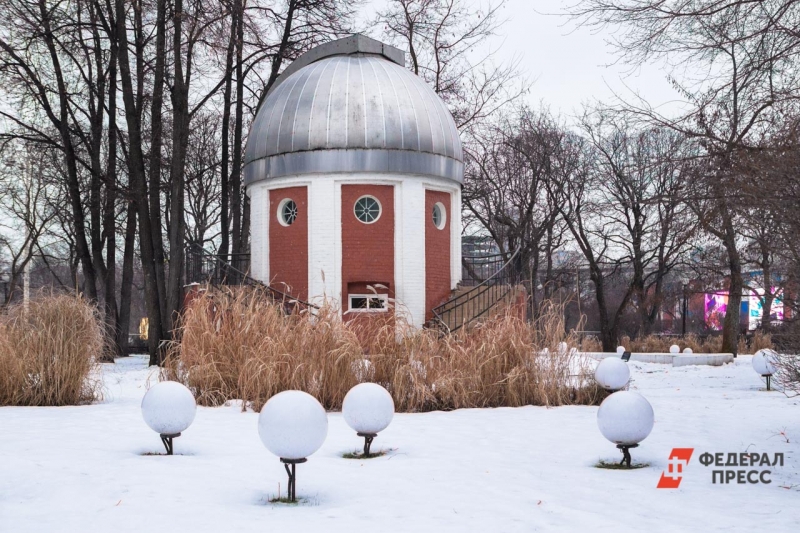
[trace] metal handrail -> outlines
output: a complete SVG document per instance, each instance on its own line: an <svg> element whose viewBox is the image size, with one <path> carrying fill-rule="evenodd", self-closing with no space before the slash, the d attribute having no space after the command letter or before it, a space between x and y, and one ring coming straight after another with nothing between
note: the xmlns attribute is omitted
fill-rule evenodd
<svg viewBox="0 0 800 533"><path fill-rule="evenodd" d="M462 257L462 277L461 284L462 286L479 284L489 278L502 268L505 261L503 253L485 255L467 256Z"/></svg>
<svg viewBox="0 0 800 533"><path fill-rule="evenodd" d="M196 283L207 282L213 286L226 285L246 285L256 287L265 291L273 302L282 304L285 311L290 314L298 307L308 309L320 309L315 305L299 299L269 285L251 277L245 272L229 263L223 256L209 252L198 243L191 243L187 246L185 267L187 283ZM249 254L228 254L241 258L245 257L249 258Z"/></svg>
<svg viewBox="0 0 800 533"><path fill-rule="evenodd" d="M510 293L519 280L514 280L509 276L510 266L521 252L519 246L502 267L489 277L465 293L456 296L434 308L432 311L434 324L446 333L451 333L481 317L487 313ZM465 320L464 311L466 305L491 291L493 292L491 300L477 314L473 314ZM450 327L451 318L455 318L454 327ZM461 320L458 320L460 311Z"/></svg>

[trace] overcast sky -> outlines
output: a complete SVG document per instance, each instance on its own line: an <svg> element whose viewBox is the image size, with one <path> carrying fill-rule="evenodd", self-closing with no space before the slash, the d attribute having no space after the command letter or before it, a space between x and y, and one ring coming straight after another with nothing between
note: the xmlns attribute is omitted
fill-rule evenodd
<svg viewBox="0 0 800 533"><path fill-rule="evenodd" d="M650 65L632 72L628 65L615 64L616 57L605 41L609 34L594 34L586 29L577 29L560 13L575 0L507 0L501 17L508 20L500 31L504 34L493 42L499 59L509 61L517 56L521 61L520 65L529 79L534 81L528 100L533 105L544 104L554 111L569 115L579 109L582 103L594 100L609 101L616 95L630 99L633 91L638 92L652 104L660 106L677 101L678 96L666 79L666 71L656 65ZM383 4L383 0L372 0L368 9L372 10Z"/></svg>

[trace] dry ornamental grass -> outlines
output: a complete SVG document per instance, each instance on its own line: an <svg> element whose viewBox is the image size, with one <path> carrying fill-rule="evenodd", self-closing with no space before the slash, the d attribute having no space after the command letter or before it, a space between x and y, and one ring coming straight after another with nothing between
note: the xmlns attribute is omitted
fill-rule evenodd
<svg viewBox="0 0 800 533"><path fill-rule="evenodd" d="M96 360L103 352L105 346L102 328L92 305L80 298L68 295L41 296L32 300L27 311L20 305L13 306L0 319L0 405L35 406L54 406L77 405L90 402L100 396L100 381L92 375L96 365Z"/></svg>
<svg viewBox="0 0 800 533"><path fill-rule="evenodd" d="M532 405L598 404L606 394L594 383L589 365L574 349L558 350L561 341L575 347L575 340L564 333L563 311L555 306L545 304L536 323L529 324L510 313L496 317L450 337L440 337L437 332L406 327L399 312L383 320L342 322L335 308L324 307L314 314L304 312L286 316L257 289L245 288L212 289L192 301L181 319L180 341L173 344L162 377L183 382L194 392L200 405L220 405L231 400L243 400L243 406L258 410L273 394L290 389L303 390L315 396L327 410L340 409L345 395L355 384L367 381L381 384L392 394L397 411L406 412L446 409Z"/></svg>
<svg viewBox="0 0 800 533"><path fill-rule="evenodd" d="M674 337L651 335L633 339L627 336L623 336L620 341L620 345L632 352L641 353L668 353L671 346L676 343L681 350L689 348L695 353L699 354L706 353L721 353L722 339L719 335L709 336L703 339L693 333L680 337ZM742 354L752 354L763 348L772 348L771 335L760 332L755 332L750 347L748 347L744 338L740 338L737 353Z"/></svg>

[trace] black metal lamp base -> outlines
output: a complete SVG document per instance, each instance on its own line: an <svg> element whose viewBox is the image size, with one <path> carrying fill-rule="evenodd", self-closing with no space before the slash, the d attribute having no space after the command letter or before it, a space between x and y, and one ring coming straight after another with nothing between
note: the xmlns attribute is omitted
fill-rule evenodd
<svg viewBox="0 0 800 533"><path fill-rule="evenodd" d="M291 502L296 502L296 464L306 463L307 459L306 458L294 459L290 459L280 458L280 460L284 465L289 479L288 486L288 497Z"/></svg>
<svg viewBox="0 0 800 533"><path fill-rule="evenodd" d="M619 465L626 465L629 469L631 466L631 457L629 449L638 447L638 444L632 444L628 445L624 444L618 444L616 448L620 449L623 454L623 458Z"/></svg>
<svg viewBox="0 0 800 533"><path fill-rule="evenodd" d="M765 376L766 378L766 390L769 391L771 390L771 379L772 375L770 374Z"/></svg>
<svg viewBox="0 0 800 533"><path fill-rule="evenodd" d="M370 449L373 439L377 437L377 433L364 433L358 432L357 435L365 438L364 451L364 456L367 457L370 455Z"/></svg>
<svg viewBox="0 0 800 533"><path fill-rule="evenodd" d="M167 455L173 455L173 449L174 451L173 443L173 439L181 436L181 433L174 434L160 434L161 439L166 449Z"/></svg>

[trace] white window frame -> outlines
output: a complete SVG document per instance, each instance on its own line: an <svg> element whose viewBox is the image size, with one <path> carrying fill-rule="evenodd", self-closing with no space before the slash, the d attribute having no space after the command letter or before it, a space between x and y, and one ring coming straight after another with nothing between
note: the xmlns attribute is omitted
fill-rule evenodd
<svg viewBox="0 0 800 533"><path fill-rule="evenodd" d="M277 219L280 224L285 227L289 227L295 222L299 216L299 207L296 202L291 198L285 198L279 202L277 213ZM291 223L287 223L283 215L283 211L285 207L289 202L294 202L297 212L294 219Z"/></svg>
<svg viewBox="0 0 800 533"><path fill-rule="evenodd" d="M348 294L348 312L365 313L369 313L388 312L388 294L383 294L369 293L365 294L361 293L362 294ZM354 308L352 305L353 298L363 298L367 299L368 306L371 299L378 299L382 300L384 304L382 308L369 308L365 309L361 308Z"/></svg>
<svg viewBox="0 0 800 533"><path fill-rule="evenodd" d="M374 196L367 194L368 195L363 195L356 199L353 205L353 213L357 221L363 224L367 224L368 225L376 223L381 217L383 213L382 203ZM358 216L356 212L356 207L358 204L358 202L366 198L367 198L375 201L378 207L378 216L373 220L368 222L361 220Z"/></svg>
<svg viewBox="0 0 800 533"><path fill-rule="evenodd" d="M435 210L438 206L440 212L441 218L441 223L437 225L433 219L433 209L431 215L433 223L434 221L434 226L439 230L443 230L446 228L447 220L447 210L442 202L437 202L433 205Z"/></svg>

